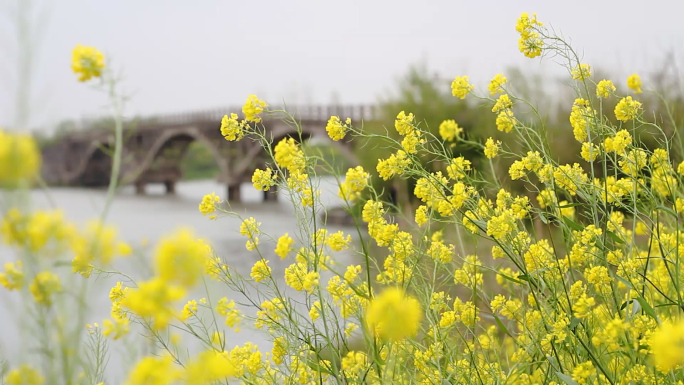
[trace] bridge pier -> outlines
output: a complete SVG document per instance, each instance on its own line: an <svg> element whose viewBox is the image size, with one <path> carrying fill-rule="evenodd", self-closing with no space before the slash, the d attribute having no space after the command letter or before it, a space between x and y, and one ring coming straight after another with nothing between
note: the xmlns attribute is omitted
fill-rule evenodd
<svg viewBox="0 0 684 385"><path fill-rule="evenodd" d="M227 191L228 195L228 201L233 202L240 202L241 198L240 193L240 184L236 184L238 185L228 185Z"/></svg>
<svg viewBox="0 0 684 385"><path fill-rule="evenodd" d="M264 202L268 202L270 201L277 202L278 199L277 196L278 195L277 186L272 186L269 191L263 191L263 198Z"/></svg>
<svg viewBox="0 0 684 385"><path fill-rule="evenodd" d="M145 187L145 183L139 181L135 183L135 194L138 195L144 195L146 194Z"/></svg>
<svg viewBox="0 0 684 385"><path fill-rule="evenodd" d="M164 182L166 194L168 195L172 195L176 193L176 189L175 188L176 182L172 180L168 180Z"/></svg>

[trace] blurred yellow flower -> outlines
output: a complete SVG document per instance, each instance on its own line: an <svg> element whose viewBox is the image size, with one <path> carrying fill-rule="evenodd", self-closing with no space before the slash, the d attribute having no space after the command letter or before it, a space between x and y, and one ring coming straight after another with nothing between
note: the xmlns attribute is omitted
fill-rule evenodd
<svg viewBox="0 0 684 385"><path fill-rule="evenodd" d="M93 47L77 45L74 49L72 55L72 70L74 73L79 75L78 80L82 82L88 81L92 78L100 78L105 65L105 60L104 56L100 51Z"/></svg>
<svg viewBox="0 0 684 385"><path fill-rule="evenodd" d="M19 367L10 371L7 375L4 380L4 384L9 385L42 385L44 382L44 378L38 370L34 369L28 365L23 365Z"/></svg>
<svg viewBox="0 0 684 385"><path fill-rule="evenodd" d="M32 179L37 176L40 171L41 163L41 156L35 141L31 136L6 132L0 128L0 186L12 187L22 180Z"/></svg>
<svg viewBox="0 0 684 385"><path fill-rule="evenodd" d="M628 77L627 82L628 88L632 90L637 94L642 93L642 82L640 77L638 74L634 73Z"/></svg>
<svg viewBox="0 0 684 385"><path fill-rule="evenodd" d="M663 373L667 373L680 365L684 364L684 321L681 320L677 321L666 320L654 331L650 338L649 344L654 363L659 371Z"/></svg>
<svg viewBox="0 0 684 385"><path fill-rule="evenodd" d="M53 294L58 293L62 291L62 286L61 281L57 275L48 271L44 271L37 274L29 287L31 293L37 303L49 306L52 304L52 300Z"/></svg>
<svg viewBox="0 0 684 385"><path fill-rule="evenodd" d="M372 300L366 311L365 318L366 324L369 330L380 338L391 341L400 341L407 337L415 336L419 330L422 317L422 310L418 300L406 294L403 289L395 287L385 289L382 293Z"/></svg>
<svg viewBox="0 0 684 385"><path fill-rule="evenodd" d="M208 245L196 239L192 231L188 229L180 229L161 239L158 244L155 253L154 259L156 272L161 280L176 285L188 288L194 286L200 279L205 270L207 259L210 257Z"/></svg>

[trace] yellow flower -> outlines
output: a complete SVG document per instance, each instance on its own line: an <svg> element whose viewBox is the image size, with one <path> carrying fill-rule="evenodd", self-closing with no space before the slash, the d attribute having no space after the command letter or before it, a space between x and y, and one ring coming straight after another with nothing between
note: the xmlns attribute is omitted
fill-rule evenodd
<svg viewBox="0 0 684 385"><path fill-rule="evenodd" d="M414 115L410 112L407 116L403 110L397 116L395 120L395 128L400 135L406 135L414 131L413 123Z"/></svg>
<svg viewBox="0 0 684 385"><path fill-rule="evenodd" d="M628 145L632 144L632 138L627 130L619 130L614 137L604 139L604 147L605 151L610 152L616 152L621 155L625 150Z"/></svg>
<svg viewBox="0 0 684 385"><path fill-rule="evenodd" d="M579 364L573 369L572 374L572 379L576 381L578 384L583 385L588 383L587 380L590 376L594 375L596 371L591 361L586 361L586 362Z"/></svg>
<svg viewBox="0 0 684 385"><path fill-rule="evenodd" d="M216 308L217 313L222 316L226 317L225 324L237 332L241 331L240 330L239 326L242 316L241 311L236 308L236 304L233 300L229 301L224 297L218 301Z"/></svg>
<svg viewBox="0 0 684 385"><path fill-rule="evenodd" d="M452 141L457 138L459 138L463 130L454 120L445 120L440 124L439 129L439 133L443 140L448 141Z"/></svg>
<svg viewBox="0 0 684 385"><path fill-rule="evenodd" d="M61 292L62 288L61 282L58 276L51 272L45 271L37 274L29 288L36 302L48 306L52 305L52 298L53 294Z"/></svg>
<svg viewBox="0 0 684 385"><path fill-rule="evenodd" d="M356 166L358 167L348 169L345 176L345 181L340 185L340 189L338 195L342 198L348 201L352 201L360 197L362 191L368 186L369 182L370 174L365 171L362 166Z"/></svg>
<svg viewBox="0 0 684 385"><path fill-rule="evenodd" d="M187 229L180 229L172 234L161 239L156 249L154 260L157 273L160 279L167 282L189 288L195 285L202 275L205 269L206 261L209 257L210 250L206 244L197 240L192 232Z"/></svg>
<svg viewBox="0 0 684 385"><path fill-rule="evenodd" d="M616 105L615 110L615 115L617 119L624 122L635 119L637 115L638 111L642 105L640 102L633 100L631 95L620 100L620 102Z"/></svg>
<svg viewBox="0 0 684 385"><path fill-rule="evenodd" d="M315 289L319 282L320 277L318 272L308 270L306 263L297 262L287 267L284 274L286 284L298 291L304 290L310 293Z"/></svg>
<svg viewBox="0 0 684 385"><path fill-rule="evenodd" d="M573 79L583 81L591 77L591 69L590 65L586 64L579 64L578 66L574 68L571 72Z"/></svg>
<svg viewBox="0 0 684 385"><path fill-rule="evenodd" d="M72 261L72 268L73 272L77 272L85 277L89 277L92 271L94 263L104 265L110 264L116 255L126 255L121 252L130 252L130 248L127 244L117 240L117 229L113 226L103 224L98 220L89 222L84 232L71 237L71 248L75 255Z"/></svg>
<svg viewBox="0 0 684 385"><path fill-rule="evenodd" d="M628 77L627 82L628 88L632 90L637 94L642 93L642 82L640 77L638 74L634 73Z"/></svg>
<svg viewBox="0 0 684 385"><path fill-rule="evenodd" d="M503 110L507 110L512 108L512 102L508 94L502 94L497 100L495 104L492 109L492 112L499 112Z"/></svg>
<svg viewBox="0 0 684 385"><path fill-rule="evenodd" d="M585 143L582 143L581 152L581 157L587 161L592 162L598 157L599 153L599 148L595 145L591 143L587 142L583 142Z"/></svg>
<svg viewBox="0 0 684 385"><path fill-rule="evenodd" d="M331 139L335 141L338 141L344 138L346 134L346 130L348 129L351 124L351 119L349 118L345 119L347 120L343 124L338 116L331 116L326 126L326 131Z"/></svg>
<svg viewBox="0 0 684 385"><path fill-rule="evenodd" d="M38 370L34 369L28 365L23 365L19 367L10 371L7 375L4 380L4 384L9 385L42 385L44 382L44 378Z"/></svg>
<svg viewBox="0 0 684 385"><path fill-rule="evenodd" d="M428 209L426 205L421 205L416 209L415 216L415 221L419 226L423 226L424 224L428 222L429 218L428 217Z"/></svg>
<svg viewBox="0 0 684 385"><path fill-rule="evenodd" d="M676 321L666 320L654 331L650 338L649 344L654 363L659 371L666 373L679 366L684 364L684 321Z"/></svg>
<svg viewBox="0 0 684 385"><path fill-rule="evenodd" d="M613 81L607 80L601 80L597 85L596 93L598 97L608 98L609 97L611 93L616 91L616 88L612 82Z"/></svg>
<svg viewBox="0 0 684 385"><path fill-rule="evenodd" d="M520 32L519 45L519 49L526 57L533 58L541 55L543 47L543 42L540 34L538 31L543 25L536 20L536 15L535 13L531 19L527 13L522 13L516 24L516 31Z"/></svg>
<svg viewBox="0 0 684 385"><path fill-rule="evenodd" d="M486 157L490 159L495 158L498 154L499 149L501 141L497 141L495 142L492 137L488 138L485 144L484 153Z"/></svg>
<svg viewBox="0 0 684 385"><path fill-rule="evenodd" d="M215 212L217 208L217 204L220 202L220 198L213 192L204 196L199 206L199 210L205 217L207 214L211 214ZM218 217L215 215L210 215L209 218L211 219L215 219Z"/></svg>
<svg viewBox="0 0 684 385"><path fill-rule="evenodd" d="M348 244L351 242L351 238L350 234L345 237L343 231L339 231L331 234L325 239L325 244L329 246L333 251L340 251L348 248Z"/></svg>
<svg viewBox="0 0 684 385"><path fill-rule="evenodd" d="M385 289L382 293L372 300L366 311L365 318L366 324L370 331L382 339L393 341L399 341L407 337L415 336L419 330L422 317L422 311L418 300L408 295L401 288L394 287Z"/></svg>
<svg viewBox="0 0 684 385"><path fill-rule="evenodd" d="M267 191L271 188L270 187L276 185L277 174L273 173L271 169L267 167L266 170L256 169L252 177L252 182L256 190Z"/></svg>
<svg viewBox="0 0 684 385"><path fill-rule="evenodd" d="M137 288L129 290L125 298L121 299L121 305L127 308L132 312L141 317L153 317L154 321L152 327L157 330L165 328L176 313L173 306L174 303L184 297L186 291L179 287L174 286L159 278L151 279L153 280L140 282Z"/></svg>
<svg viewBox="0 0 684 385"><path fill-rule="evenodd" d="M41 157L37 146L33 138L26 135L6 133L0 127L0 186L5 186L10 187L17 184L20 181L34 178L40 172L41 162Z"/></svg>
<svg viewBox="0 0 684 385"><path fill-rule="evenodd" d="M490 82L488 86L489 92L490 90L490 95L495 95L495 94L504 92L502 86L506 84L507 82L507 78L502 74L497 74Z"/></svg>
<svg viewBox="0 0 684 385"><path fill-rule="evenodd" d="M22 261L18 260L15 265L15 263L5 263L4 267L6 272L0 274L0 285L11 291L20 289L24 284L25 279L22 267Z"/></svg>
<svg viewBox="0 0 684 385"><path fill-rule="evenodd" d="M237 114L231 113L230 117L226 114L222 119L220 129L222 135L229 141L239 141L244 136L245 132L249 127L245 122L239 122Z"/></svg>
<svg viewBox="0 0 684 385"><path fill-rule="evenodd" d="M259 243L259 239L257 235L262 232L258 229L262 222L257 222L253 217L248 218L250 219L246 219L241 223L240 230L240 234L249 238L246 244L246 247L248 251L254 250Z"/></svg>
<svg viewBox="0 0 684 385"><path fill-rule="evenodd" d="M269 261L261 259L257 261L252 267L250 276L257 282L259 282L271 276L271 268L267 265Z"/></svg>
<svg viewBox="0 0 684 385"><path fill-rule="evenodd" d="M469 76L457 76L451 85L452 91L453 96L457 96L458 98L463 99L474 89L474 86L469 83Z"/></svg>
<svg viewBox="0 0 684 385"><path fill-rule="evenodd" d="M408 158L407 153L399 149L396 154L392 154L388 159L379 159L376 168L380 176L383 180L387 180L391 178L395 175L399 175L403 174L410 164L411 166L411 160Z"/></svg>
<svg viewBox="0 0 684 385"><path fill-rule="evenodd" d="M105 60L104 56L100 51L93 47L83 46L79 44L74 48L72 55L72 70L74 73L79 75L78 80L82 82L88 81L92 78L98 78L100 77L105 66L104 60Z"/></svg>
<svg viewBox="0 0 684 385"><path fill-rule="evenodd" d="M106 337L110 337L114 340L117 340L128 333L130 330L129 326L130 320L126 317L113 317L113 319L104 319L102 327L102 334Z"/></svg>
<svg viewBox="0 0 684 385"><path fill-rule="evenodd" d="M304 154L299 147L293 138L284 138L274 147L274 158L279 167L287 168L292 173L303 173L306 164L306 160Z"/></svg>
<svg viewBox="0 0 684 385"><path fill-rule="evenodd" d="M256 122L257 123L262 121L261 117L259 116L264 110L266 103L258 98L257 96L252 94L248 96L247 100L242 109L246 121Z"/></svg>
<svg viewBox="0 0 684 385"><path fill-rule="evenodd" d="M279 238L276 245L275 253L283 259L292 251L292 245L295 241L288 235L290 234L286 233Z"/></svg>
<svg viewBox="0 0 684 385"><path fill-rule="evenodd" d="M224 379L238 375L238 370L235 361L225 352L219 352L215 350L208 350L200 353L188 362L182 375L185 384L190 385L202 385L210 383L224 382Z"/></svg>
<svg viewBox="0 0 684 385"><path fill-rule="evenodd" d="M496 125L498 130L504 132L511 132L514 127L516 121L512 110L504 110L506 111L501 111L498 115L496 119Z"/></svg>
<svg viewBox="0 0 684 385"><path fill-rule="evenodd" d="M171 357L167 356L160 357L150 356L140 360L130 372L127 380L123 385L171 385L179 376L178 370L173 363Z"/></svg>

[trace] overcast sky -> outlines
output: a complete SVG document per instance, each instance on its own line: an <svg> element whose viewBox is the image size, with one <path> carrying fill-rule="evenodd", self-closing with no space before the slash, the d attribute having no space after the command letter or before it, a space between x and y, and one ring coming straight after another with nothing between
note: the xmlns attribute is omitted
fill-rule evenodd
<svg viewBox="0 0 684 385"><path fill-rule="evenodd" d="M128 115L175 112L242 104L248 94L255 93L270 102L327 104L335 99L343 103L371 103L391 91L396 81L412 64L423 63L433 72L447 79L462 74L481 84L511 65L522 65L533 71L548 70L518 53L515 23L521 12L536 12L541 21L570 37L590 65L615 71L617 84L625 83L621 76L653 69L668 51L675 51L680 58L684 48L683 1L628 0L614 1L545 1L397 1L347 0L343 1L301 0L226 1L212 0L100 0L30 0L47 21L35 21L42 39L34 48L37 54L32 101L31 127L47 127L62 119L77 118L107 114L105 97L78 81L70 70L71 51L76 44L97 46L125 76L123 86L132 96L126 110ZM20 0L0 0L0 125L11 126L15 115L17 48L11 11Z"/></svg>

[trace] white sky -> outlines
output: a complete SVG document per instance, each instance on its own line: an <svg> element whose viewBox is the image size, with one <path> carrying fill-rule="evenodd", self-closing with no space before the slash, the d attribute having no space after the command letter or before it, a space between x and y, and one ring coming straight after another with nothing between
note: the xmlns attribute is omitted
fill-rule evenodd
<svg viewBox="0 0 684 385"><path fill-rule="evenodd" d="M614 71L617 85L624 83L623 77L633 72L647 73L671 50L681 57L684 29L681 19L684 9L684 1L631 0L611 1L592 0L558 1L547 0L503 1L381 1L263 0L259 1L179 0L32 0L48 19L42 26L42 42L35 46L38 56L32 93L32 127L48 127L62 119L98 116L107 113L105 97L76 80L70 69L71 50L78 43L99 47L125 76L124 88L133 95L126 109L128 115L175 112L242 104L248 94L254 93L274 104L281 102L326 104L336 99L343 103L372 103L392 89L396 81L412 64L425 63L431 71L445 78L468 74L473 81L484 85L494 75L512 65L524 65L530 71L549 71L518 53L515 21L521 12L536 12L540 21L563 32L584 55L586 63ZM11 126L14 116L16 77L16 41L9 10L22 0L0 0L0 125Z"/></svg>

